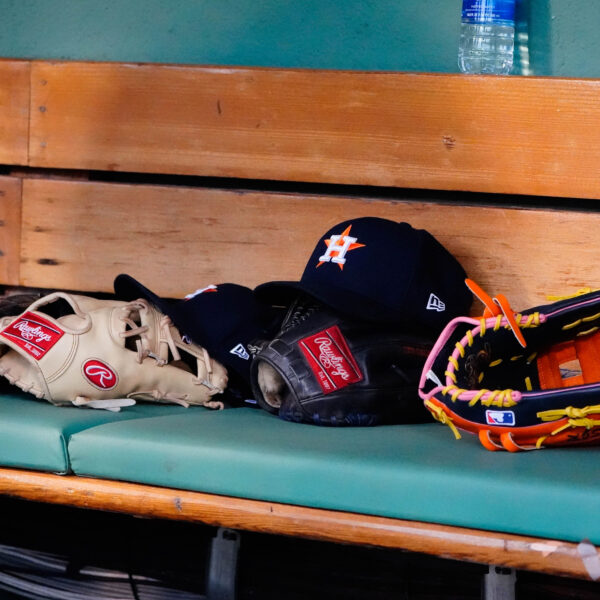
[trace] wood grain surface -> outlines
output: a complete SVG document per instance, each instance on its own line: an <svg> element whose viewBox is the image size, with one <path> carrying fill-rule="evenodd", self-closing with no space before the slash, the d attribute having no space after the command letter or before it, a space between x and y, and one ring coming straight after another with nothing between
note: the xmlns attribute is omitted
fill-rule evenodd
<svg viewBox="0 0 600 600"><path fill-rule="evenodd" d="M0 468L0 494L31 500L125 513L146 517L202 522L209 525L337 542L402 549L458 559L585 579L590 578L574 543L419 522L311 508L128 483Z"/></svg>
<svg viewBox="0 0 600 600"><path fill-rule="evenodd" d="M331 227L345 220L362 216L376 216L409 223L415 227L428 230L460 261L469 276L491 294L505 293L516 311L547 302L547 294L566 295L586 286L600 289L600 271L597 265L597 233L600 226L600 214L586 212L505 208L381 200L351 197L249 192L214 189L32 179L23 180L23 227L21 243L21 285L36 287L56 287L89 291L112 291L113 277L122 272L132 275L160 295L179 298L211 283L234 282L252 287L265 281L299 279L318 240ZM401 257L390 257L390 272ZM473 310L478 314L483 310L477 301Z"/></svg>
<svg viewBox="0 0 600 600"><path fill-rule="evenodd" d="M338 71L34 61L32 65L30 155L30 166L250 178L590 198L600 198L600 80L439 74Z"/></svg>
<svg viewBox="0 0 600 600"><path fill-rule="evenodd" d="M0 60L0 164L17 165L26 165L28 161L29 114L30 92L30 62L24 61Z"/></svg>
<svg viewBox="0 0 600 600"><path fill-rule="evenodd" d="M20 178L8 177L0 177L0 284L18 286L20 282L21 235L21 193L22 187Z"/></svg>

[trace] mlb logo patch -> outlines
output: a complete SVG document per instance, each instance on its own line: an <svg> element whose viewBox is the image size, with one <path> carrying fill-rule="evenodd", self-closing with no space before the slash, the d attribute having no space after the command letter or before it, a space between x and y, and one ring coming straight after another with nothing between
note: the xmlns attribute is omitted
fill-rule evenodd
<svg viewBox="0 0 600 600"><path fill-rule="evenodd" d="M486 410L486 422L490 425L511 426L515 426L515 415L513 411Z"/></svg>

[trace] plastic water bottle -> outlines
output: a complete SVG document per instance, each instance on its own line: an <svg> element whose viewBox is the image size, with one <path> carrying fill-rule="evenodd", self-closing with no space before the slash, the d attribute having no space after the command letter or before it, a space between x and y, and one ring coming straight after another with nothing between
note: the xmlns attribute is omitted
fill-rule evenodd
<svg viewBox="0 0 600 600"><path fill-rule="evenodd" d="M458 62L460 70L465 73L502 74L510 73L513 63L515 24L515 0L463 0L460 43L458 57Z"/></svg>

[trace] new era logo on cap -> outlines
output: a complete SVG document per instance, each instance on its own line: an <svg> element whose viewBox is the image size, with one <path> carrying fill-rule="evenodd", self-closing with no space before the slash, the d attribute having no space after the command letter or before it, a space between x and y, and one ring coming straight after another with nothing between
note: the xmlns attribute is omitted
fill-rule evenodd
<svg viewBox="0 0 600 600"><path fill-rule="evenodd" d="M244 344L238 343L235 347L230 350L230 353L235 355L245 360L249 360L250 357L249 354L243 345Z"/></svg>
<svg viewBox="0 0 600 600"><path fill-rule="evenodd" d="M445 303L439 298L435 294L431 293L428 300L427 305L427 310L434 310L438 312L443 312L446 308Z"/></svg>

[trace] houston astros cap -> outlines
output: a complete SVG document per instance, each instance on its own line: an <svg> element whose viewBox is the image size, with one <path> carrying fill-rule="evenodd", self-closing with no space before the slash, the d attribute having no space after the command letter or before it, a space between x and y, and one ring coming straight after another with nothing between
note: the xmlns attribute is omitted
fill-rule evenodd
<svg viewBox="0 0 600 600"><path fill-rule="evenodd" d="M426 230L412 228L411 224L375 217L363 217L340 222L320 237L299 282L275 281L261 284L255 290L258 299L264 302L286 305L300 292L306 293L334 309L349 316L363 320L402 326L414 330L423 330L436 335L454 317L468 314L473 298L465 284L466 273L454 256Z"/></svg>
<svg viewBox="0 0 600 600"><path fill-rule="evenodd" d="M189 337L191 341L205 347L211 356L223 364L231 374L237 374L244 384L249 384L251 356L248 345L253 341L266 338L268 334L269 316L265 307L256 300L253 291L247 287L231 283L207 286L192 293L180 300L161 298L132 277L126 274L120 274L115 278L114 287L117 297L127 301L143 298L155 305L162 313L169 316L182 335Z"/></svg>

